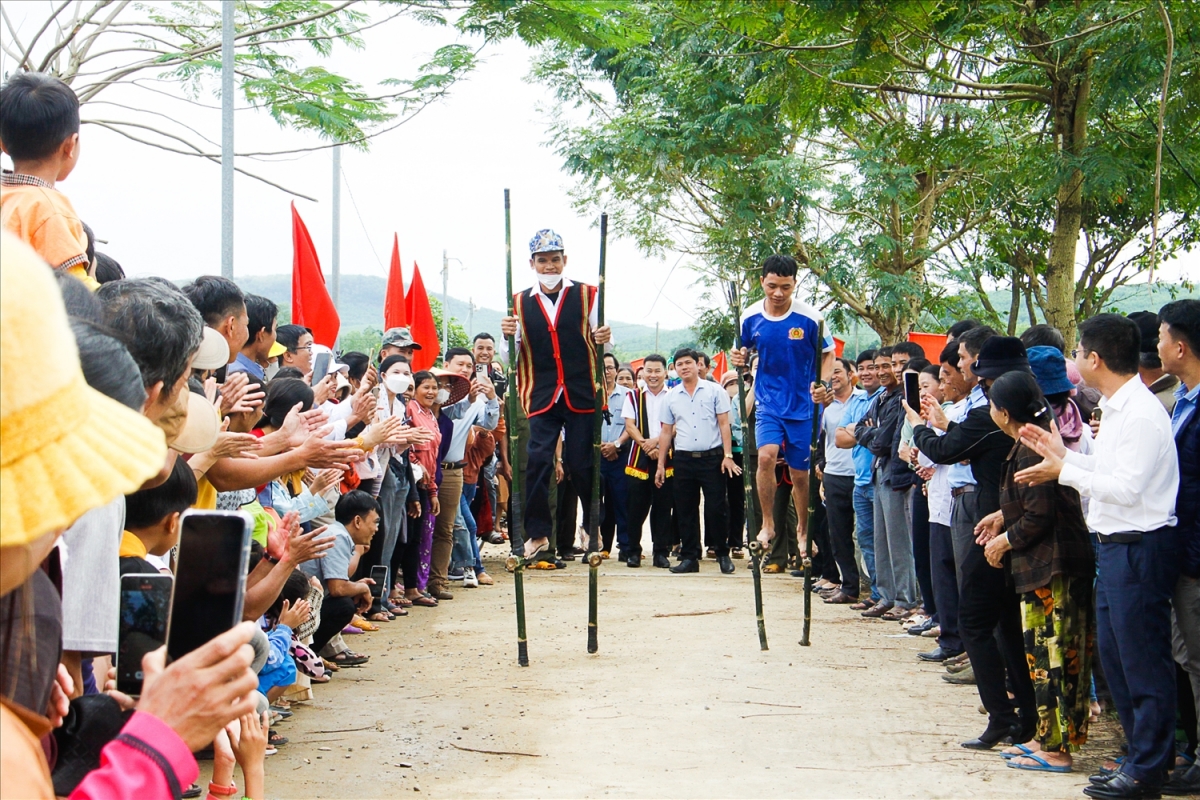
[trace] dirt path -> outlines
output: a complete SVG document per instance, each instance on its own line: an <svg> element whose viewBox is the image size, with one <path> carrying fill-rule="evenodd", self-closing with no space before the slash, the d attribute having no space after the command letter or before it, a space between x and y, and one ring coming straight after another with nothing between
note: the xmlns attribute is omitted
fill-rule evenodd
<svg viewBox="0 0 1200 800"><path fill-rule="evenodd" d="M714 562L704 562L701 574L675 576L648 566L633 571L612 560L601 569L600 653L586 654L587 569L576 562L556 573L532 573L526 578L531 667L517 667L511 578L499 564L500 548L489 548L497 586L461 591L436 610L416 609L375 633L354 637L350 646L373 656L367 668L343 670L278 729L292 741L268 761L268 796L275 798L392 798L404 792L439 797L999 797L1078 798L1087 773L1112 746L1111 726L1093 732L1093 742L1071 775L1029 774L1006 768L997 754L975 754L958 746L985 727L974 688L946 686L941 667L919 664L914 655L932 641L904 635L897 624L863 620L845 608L814 604L813 647L800 649L802 581L784 576L763 576L770 652L759 651L752 611L751 577L743 560L734 576L721 576ZM658 617L654 614L717 611L703 616ZM501 756L467 748L528 754Z"/></svg>

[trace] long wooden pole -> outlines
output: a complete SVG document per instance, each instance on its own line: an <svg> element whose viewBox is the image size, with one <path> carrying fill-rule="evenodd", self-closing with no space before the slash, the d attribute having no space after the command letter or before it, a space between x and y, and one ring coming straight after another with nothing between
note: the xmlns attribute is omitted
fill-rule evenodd
<svg viewBox="0 0 1200 800"><path fill-rule="evenodd" d="M525 603L523 585L524 551L521 462L519 448L517 418L518 388L517 357L515 335L507 337L509 376L509 384L506 395L506 418L512 476L510 484L509 514L508 525L512 556L507 561L508 570L513 571L518 643L518 664L524 667L529 666L526 631ZM514 316L513 272L512 258L510 189L504 189L507 286L507 306L508 316Z"/></svg>
<svg viewBox="0 0 1200 800"><path fill-rule="evenodd" d="M818 453L818 439L820 431L821 410L814 402L812 412L812 428L811 437L805 555L803 564L804 574L804 615L802 637L799 643L802 647L810 645L812 579L812 555L813 541L815 533L813 529L817 504L819 500L819 489L816 468ZM816 380L820 383L823 358L824 323L822 319L818 327L818 334L814 347L814 373Z"/></svg>
<svg viewBox="0 0 1200 800"><path fill-rule="evenodd" d="M754 590L756 622L761 651L769 650L763 613L761 578L762 545L756 540L756 533L754 529L757 505L756 476L757 463L756 446L753 430L749 424L746 397L745 376L750 369L748 363L738 370L738 395L740 415L740 430L743 454L743 482L745 495L747 540L750 553L750 565ZM735 285L733 289L736 334L735 347L740 344L741 309L740 286Z"/></svg>
<svg viewBox="0 0 1200 800"><path fill-rule="evenodd" d="M598 551L600 534L601 442L604 409L606 398L606 385L602 346L596 346L595 379L596 389L594 405L592 476L588 538L589 589L589 610L587 652L594 655L598 650L598 583L599 569L602 559ZM599 278L597 286L597 327L604 326L604 307L607 233L608 219L606 213L602 213L600 219L600 238Z"/></svg>

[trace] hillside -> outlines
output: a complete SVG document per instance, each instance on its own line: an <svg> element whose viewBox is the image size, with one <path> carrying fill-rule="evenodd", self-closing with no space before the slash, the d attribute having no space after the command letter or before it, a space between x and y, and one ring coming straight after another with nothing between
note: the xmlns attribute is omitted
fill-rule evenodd
<svg viewBox="0 0 1200 800"><path fill-rule="evenodd" d="M339 311L344 330L378 329L382 327L383 305L386 283L385 278L369 275L343 275L341 279ZM610 320L618 352L622 357L633 358L653 352L655 348L656 332L653 326ZM503 311L487 308L478 308L471 314L467 302L451 296L448 303L451 316L460 323L470 336L485 331L498 335ZM290 307L291 287L291 276L284 274L263 276L246 276L237 279L237 283L247 292L266 296L285 309ZM665 352L693 341L694 335L689 329L664 329L658 332L658 346Z"/></svg>

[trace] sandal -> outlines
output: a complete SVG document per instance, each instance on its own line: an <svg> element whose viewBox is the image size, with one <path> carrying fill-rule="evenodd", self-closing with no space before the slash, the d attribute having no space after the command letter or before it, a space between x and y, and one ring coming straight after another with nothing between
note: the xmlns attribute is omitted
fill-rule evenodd
<svg viewBox="0 0 1200 800"><path fill-rule="evenodd" d="M337 654L330 660L336 664L343 666L360 666L368 661L370 657L347 650Z"/></svg>
<svg viewBox="0 0 1200 800"><path fill-rule="evenodd" d="M336 662L329 659L322 658L321 661L323 666L327 672L336 672L340 670L340 666Z"/></svg>
<svg viewBox="0 0 1200 800"><path fill-rule="evenodd" d="M318 677L314 676L309 676L310 683L315 684L323 684L331 682L331 675L329 672L325 672L324 674Z"/></svg>
<svg viewBox="0 0 1200 800"><path fill-rule="evenodd" d="M413 607L425 607L436 608L438 605L438 601L432 597L422 594L422 595L409 601Z"/></svg>
<svg viewBox="0 0 1200 800"><path fill-rule="evenodd" d="M882 614L880 618L883 620L892 621L898 621L904 619L905 609L893 608Z"/></svg>
<svg viewBox="0 0 1200 800"><path fill-rule="evenodd" d="M548 570L554 570L558 568L554 561L538 561L527 565L525 569Z"/></svg>
<svg viewBox="0 0 1200 800"><path fill-rule="evenodd" d="M1021 756L1017 756L1012 760L1006 761L1006 766L1016 769L1031 771L1036 771L1058 773L1068 773L1073 771L1073 766L1062 766L1052 765L1045 759L1040 756L1033 753L1029 753ZM1036 763L1034 764L1024 764L1016 763L1016 758L1028 759Z"/></svg>
<svg viewBox="0 0 1200 800"><path fill-rule="evenodd" d="M282 736L273 730L268 732L268 745L276 748L288 744L289 740L288 738Z"/></svg>
<svg viewBox="0 0 1200 800"><path fill-rule="evenodd" d="M385 610L373 613L367 618L368 622L355 623L360 627L368 631L379 630L378 626L373 625L374 622L385 622L393 620L394 616L389 612Z"/></svg>
<svg viewBox="0 0 1200 800"><path fill-rule="evenodd" d="M403 608L411 607L413 604L412 600L402 595L398 595L395 599L389 600L393 606L397 606Z"/></svg>
<svg viewBox="0 0 1200 800"><path fill-rule="evenodd" d="M736 547L731 550L731 557L734 559L744 559L745 556L743 548Z"/></svg>
<svg viewBox="0 0 1200 800"><path fill-rule="evenodd" d="M357 616L351 621L351 626L355 627L363 631L378 631L379 627L366 619Z"/></svg>

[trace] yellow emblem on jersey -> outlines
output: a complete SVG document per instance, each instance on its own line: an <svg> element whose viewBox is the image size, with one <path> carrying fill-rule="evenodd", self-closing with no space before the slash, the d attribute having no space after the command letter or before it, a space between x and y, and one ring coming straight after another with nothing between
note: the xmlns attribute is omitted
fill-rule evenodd
<svg viewBox="0 0 1200 800"><path fill-rule="evenodd" d="M789 329L788 335L789 339L794 340L802 340L804 337L804 329L797 327Z"/></svg>

